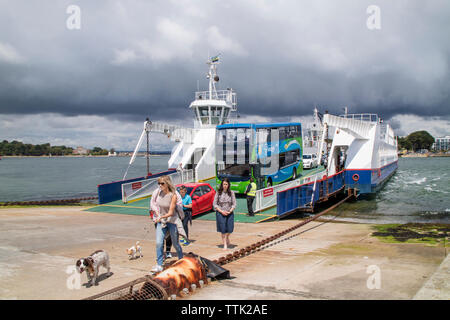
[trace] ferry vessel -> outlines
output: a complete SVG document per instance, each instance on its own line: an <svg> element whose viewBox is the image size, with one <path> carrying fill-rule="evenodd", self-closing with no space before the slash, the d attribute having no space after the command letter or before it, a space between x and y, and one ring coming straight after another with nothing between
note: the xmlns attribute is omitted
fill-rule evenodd
<svg viewBox="0 0 450 320"><path fill-rule="evenodd" d="M146 121L140 138L129 164L132 164L146 135L150 132L158 132L166 135L173 141L177 142L169 158L167 171L143 177L125 180L126 172L123 180L98 186L99 204L121 200L124 204L148 197L157 186L156 178L163 175L170 175L175 184L180 183L209 181L213 186L220 181L220 173L235 175L235 169L231 172L226 171L229 166L238 164L236 160L240 153L244 154L245 166L249 165L247 178L232 182L236 192L241 193L247 182L241 183L252 175L258 184L255 202L255 212L271 209L279 216L302 209L311 210L317 202L326 201L329 197L349 189L355 190L360 195L375 194L396 171L398 159L397 152L397 141L391 127L383 122L376 114L347 114L347 108L344 115L336 116L326 113L322 115L314 108L314 122L306 126L307 130L301 133L301 123L255 124L240 124L231 116L237 112L237 102L236 93L233 89L217 90L216 85L219 80L217 73L218 57L213 57L207 63L209 67L207 75L209 82L209 90L195 92L195 99L188 105L194 115L194 125L190 128L156 122ZM248 161L265 148L266 152L275 145L269 140L256 140L252 148L246 139L255 136L257 132L276 129L280 136L276 143L284 148L271 153L277 156L280 164L274 174L261 174L261 163ZM239 136L239 130L246 130L251 134L247 137L245 133L242 148L238 142L230 149L217 142L220 136L232 133L235 137ZM305 149L309 153L316 153L320 163L318 168L302 170L302 156ZM216 148L232 151L234 155L233 162L226 161L218 168Z"/></svg>

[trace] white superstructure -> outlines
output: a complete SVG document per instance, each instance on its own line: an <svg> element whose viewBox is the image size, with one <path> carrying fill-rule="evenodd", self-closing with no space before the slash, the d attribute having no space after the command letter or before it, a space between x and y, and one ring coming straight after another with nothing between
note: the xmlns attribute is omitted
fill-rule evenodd
<svg viewBox="0 0 450 320"><path fill-rule="evenodd" d="M322 134L323 127L321 122L320 115L317 108L315 106L313 116L313 122L307 124L303 131L302 135L303 147L303 154L316 154L319 147L320 141Z"/></svg>
<svg viewBox="0 0 450 320"><path fill-rule="evenodd" d="M347 186L352 185L357 185L363 193L373 193L394 173L397 168L397 141L393 130L389 125L384 123L376 114L347 114L339 116L334 116L326 113L323 118L324 128L321 146L318 153L322 155L327 155L327 175L330 176L344 169L345 169L348 176L346 180Z"/></svg>
<svg viewBox="0 0 450 320"><path fill-rule="evenodd" d="M161 123L153 122L150 130L153 132L160 132L165 134L174 141L178 142L174 149L168 162L168 168L185 169L194 169L195 180L204 180L215 176L215 126L222 124L229 123L231 113L237 111L237 103L236 94L232 89L222 90L216 90L216 84L220 81L217 73L218 57L213 57L207 62L209 69L207 75L207 79L209 79L209 90L196 92L194 101L188 106L194 112L194 128L188 128Z"/></svg>

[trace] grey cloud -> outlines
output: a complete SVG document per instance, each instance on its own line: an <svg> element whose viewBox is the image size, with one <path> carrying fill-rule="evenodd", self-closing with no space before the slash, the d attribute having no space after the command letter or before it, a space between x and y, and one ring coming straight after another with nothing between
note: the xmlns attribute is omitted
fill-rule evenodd
<svg viewBox="0 0 450 320"><path fill-rule="evenodd" d="M206 88L205 63L208 54L222 53L219 71L221 88L232 87L237 90L240 114L270 117L286 117L310 115L314 104L335 113L342 113L342 106L348 106L351 112L374 112L388 120L398 114L413 114L421 116L447 116L450 112L450 53L449 28L450 4L446 1L423 2L418 0L406 2L376 1L381 8L382 30L372 32L366 28L367 8L373 1L289 1L285 2L237 1L226 2L170 1L53 1L31 2L23 1L0 1L0 44L9 48L10 57L21 57L13 61L0 58L0 114L35 114L49 112L67 115L98 115L139 122L147 116L157 120L182 121L191 115L188 107L199 80L201 88ZM81 30L68 31L65 24L67 17L65 10L70 3L81 6Z"/></svg>

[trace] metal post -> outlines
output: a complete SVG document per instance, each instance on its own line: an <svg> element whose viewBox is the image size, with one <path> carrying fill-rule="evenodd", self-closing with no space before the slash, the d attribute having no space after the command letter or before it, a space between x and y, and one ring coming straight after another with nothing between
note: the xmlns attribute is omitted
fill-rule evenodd
<svg viewBox="0 0 450 320"><path fill-rule="evenodd" d="M149 133L147 130L146 134L147 138L147 154L146 158L147 162L147 175L148 177L150 173L149 168Z"/></svg>
<svg viewBox="0 0 450 320"><path fill-rule="evenodd" d="M149 134L151 122L150 123L149 118L146 118L146 126L145 126L147 142L147 151L146 155L147 169L147 178L150 174L149 165L149 157L150 153L149 146Z"/></svg>

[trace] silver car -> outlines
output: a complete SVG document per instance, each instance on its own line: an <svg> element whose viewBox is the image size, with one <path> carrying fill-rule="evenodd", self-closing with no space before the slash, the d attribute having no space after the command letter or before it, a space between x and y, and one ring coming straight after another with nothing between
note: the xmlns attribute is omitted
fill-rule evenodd
<svg viewBox="0 0 450 320"><path fill-rule="evenodd" d="M318 160L316 154L304 154L303 157L303 168L305 169L309 169L318 167Z"/></svg>

